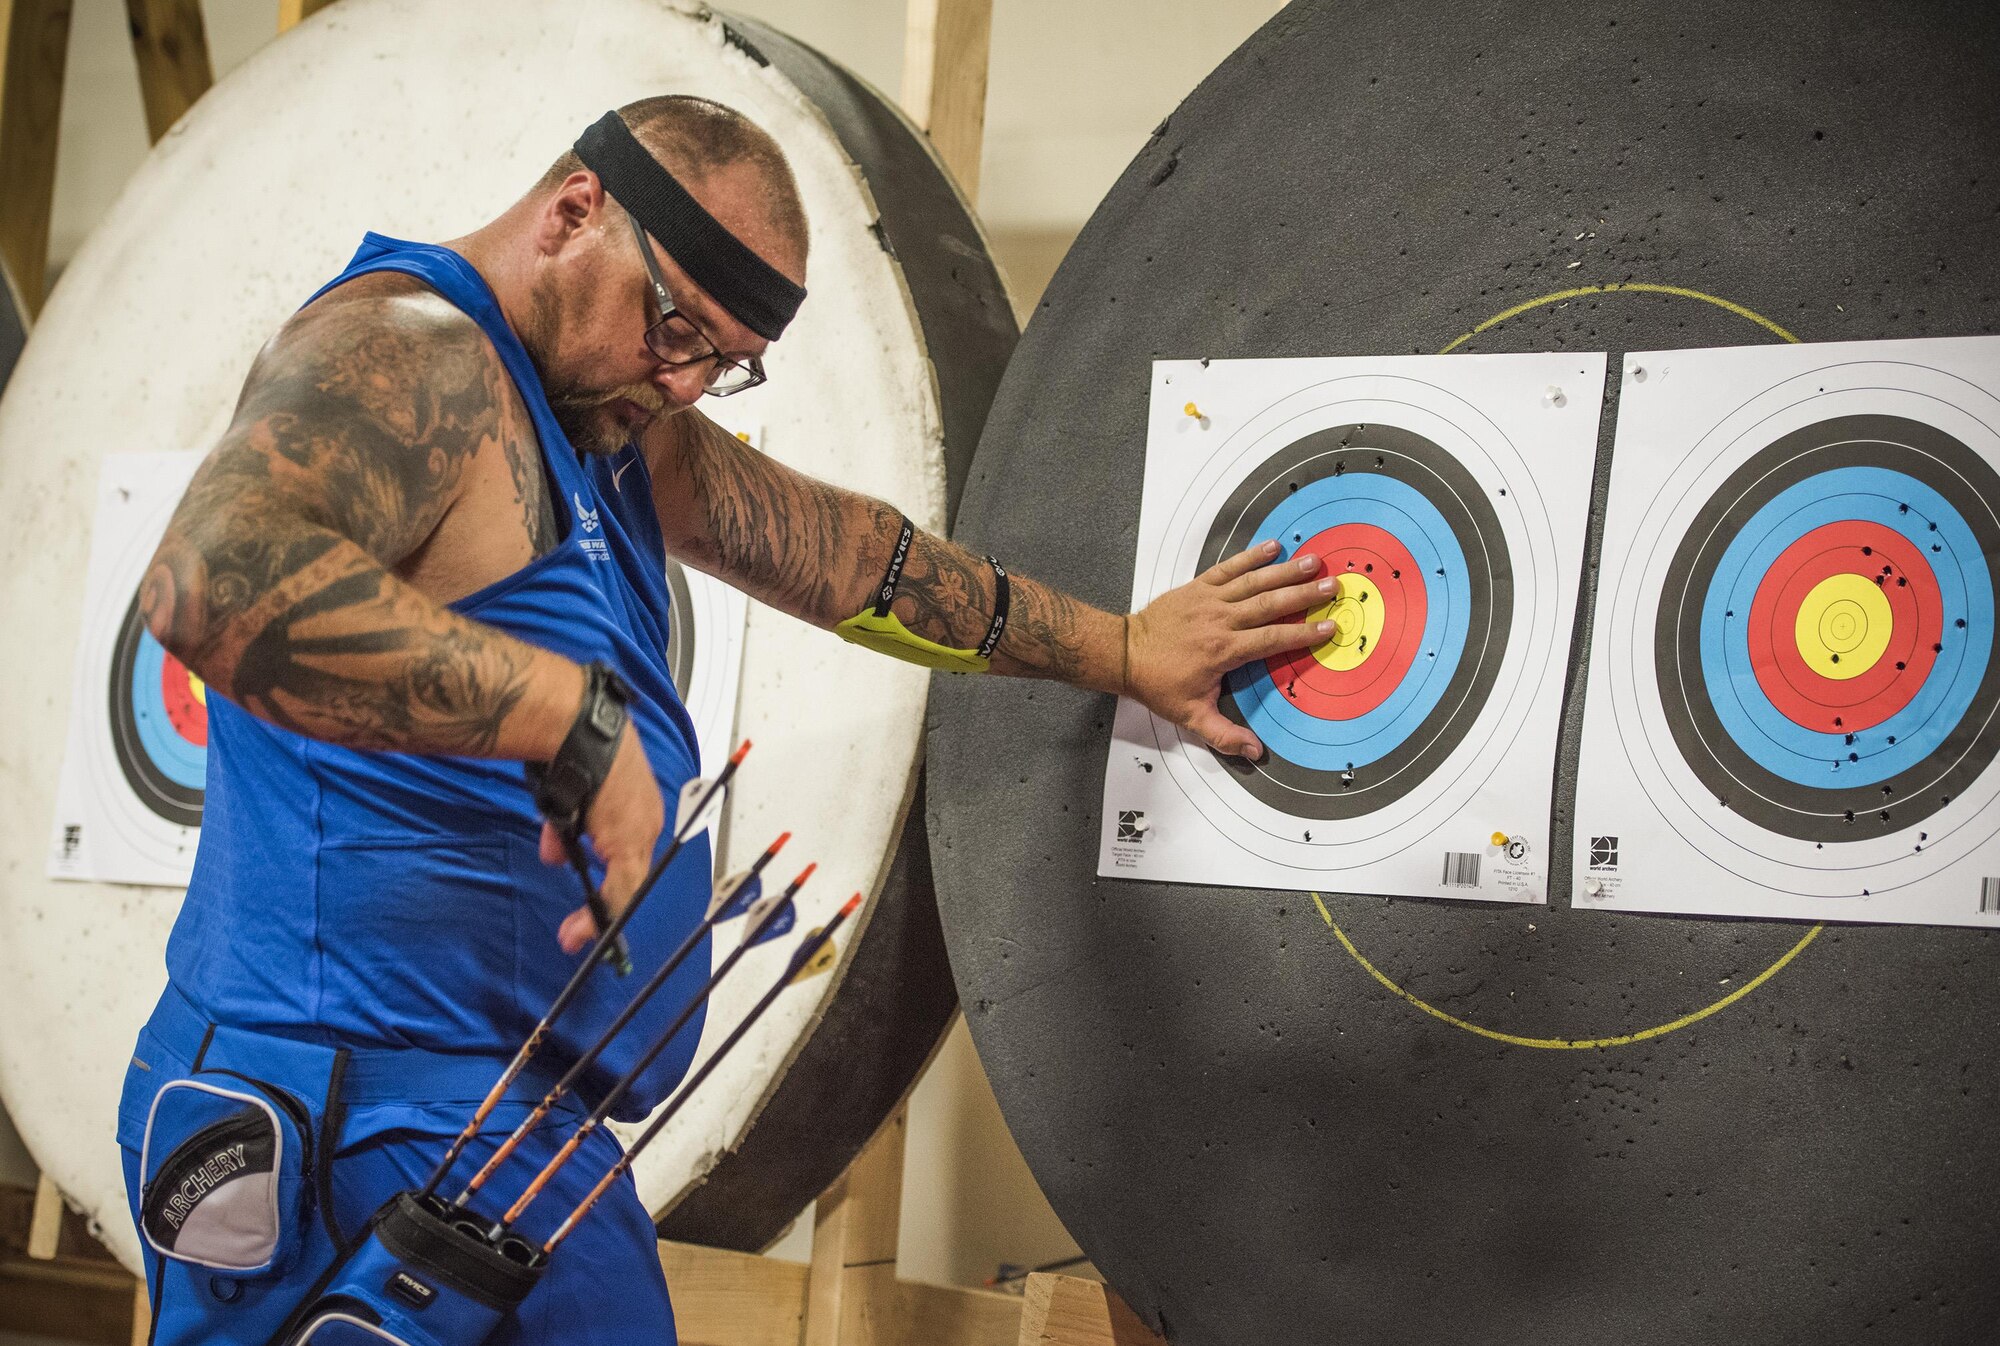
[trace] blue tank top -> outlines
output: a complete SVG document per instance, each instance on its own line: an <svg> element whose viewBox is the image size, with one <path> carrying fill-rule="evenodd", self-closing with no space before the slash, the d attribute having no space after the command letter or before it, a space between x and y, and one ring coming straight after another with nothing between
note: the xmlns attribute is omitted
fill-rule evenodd
<svg viewBox="0 0 2000 1346"><path fill-rule="evenodd" d="M217 1023L340 1046L505 1055L515 1049L577 965L555 942L558 923L582 901L576 875L538 859L539 820L517 762L365 751L327 744L272 726L211 692L209 757L201 839L190 884L166 952L173 984ZM633 445L612 456L579 456L556 423L534 367L485 282L469 262L445 248L369 234L348 267L313 298L359 275L390 270L415 277L473 318L498 352L534 422L562 526L562 543L517 572L451 605L453 611L580 662L604 660L636 691L632 715L672 817L677 790L699 770L695 731L669 675L666 563L647 467ZM705 837L677 858L626 930L637 973L623 980L600 967L584 995L558 1024L548 1053L553 1064L576 1058L652 967L657 967L703 915L709 891L711 852ZM601 1060L585 1093L600 1092L661 1032L709 974L705 941ZM633 1089L621 1118L648 1112L685 1074L703 1023L698 1014Z"/></svg>

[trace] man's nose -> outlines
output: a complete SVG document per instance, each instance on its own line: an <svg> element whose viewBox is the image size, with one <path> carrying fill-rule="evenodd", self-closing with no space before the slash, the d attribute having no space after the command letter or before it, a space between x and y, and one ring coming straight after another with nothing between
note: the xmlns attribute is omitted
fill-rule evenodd
<svg viewBox="0 0 2000 1346"><path fill-rule="evenodd" d="M671 404L678 408L693 406L705 392L708 362L701 361L685 365L661 365L653 380Z"/></svg>

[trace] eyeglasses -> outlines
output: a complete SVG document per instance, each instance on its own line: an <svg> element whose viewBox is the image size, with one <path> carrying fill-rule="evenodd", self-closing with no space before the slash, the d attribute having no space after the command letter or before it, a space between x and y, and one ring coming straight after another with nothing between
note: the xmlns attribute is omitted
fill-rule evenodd
<svg viewBox="0 0 2000 1346"><path fill-rule="evenodd" d="M712 396L727 397L768 381L761 359L753 355L741 363L723 355L693 322L675 307L642 226L630 212L626 212L654 291L661 317L645 331L645 344L665 366L682 367L712 361L704 380L705 391Z"/></svg>

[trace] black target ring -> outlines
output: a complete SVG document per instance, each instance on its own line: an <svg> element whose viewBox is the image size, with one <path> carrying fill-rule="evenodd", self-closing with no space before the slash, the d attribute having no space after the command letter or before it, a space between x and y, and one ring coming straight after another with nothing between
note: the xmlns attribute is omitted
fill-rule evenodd
<svg viewBox="0 0 2000 1346"><path fill-rule="evenodd" d="M685 572L679 563L670 558L666 561L665 572L669 597L668 630L666 658L672 682L684 701L690 696L697 649L697 639L694 627L692 595Z"/></svg>
<svg viewBox="0 0 2000 1346"><path fill-rule="evenodd" d="M159 665L164 655L143 622L136 593L125 613L113 651L108 690L109 726L115 759L134 796L150 811L171 823L192 829L201 826L204 792L200 785L199 753L205 753L205 733L198 752L183 751L170 758L160 747L175 740L160 693Z"/></svg>
<svg viewBox="0 0 2000 1346"><path fill-rule="evenodd" d="M1750 457L1701 508L1683 535L1668 573L1655 624L1654 662L1667 723L1679 755L1717 803L1769 832L1821 845L1862 840L1915 826L1941 810L1992 765L2000 740L1978 731L2000 719L2000 658L1990 657L1970 675L1975 683L1968 707L1955 715L1934 749L1892 774L1848 786L1813 786L1781 775L1744 749L1740 727L1732 730L1715 708L1716 679L1703 671L1704 619L1710 587L1741 530L1788 491L1820 494L1838 487L1845 473L1885 469L1916 479L1952 507L1974 540L1971 549L1990 575L2000 552L2000 475L1968 446L1934 426L1894 415L1837 417L1790 432ZM1833 733L1829 745L1858 759L1871 749L1865 734ZM1908 525L1934 559L1950 556L1927 521ZM1941 645L1966 639L1963 628L1945 630ZM1891 735L1882 750L1899 746Z"/></svg>
<svg viewBox="0 0 2000 1346"><path fill-rule="evenodd" d="M1198 572L1270 536L1269 525L1287 515L1287 502L1315 492L1338 518L1364 518L1368 508L1352 497L1370 494L1371 481L1393 483L1427 503L1449 538L1400 538L1416 552L1428 550L1455 573L1422 575L1432 612L1449 590L1457 593L1423 649L1417 650L1405 677L1421 680L1438 659L1450 655L1451 672L1439 685L1421 689L1393 716L1377 705L1356 718L1359 725L1376 716L1390 746L1356 757L1338 747L1304 748L1302 742L1271 731L1275 715L1291 718L1268 669L1260 663L1231 677L1217 703L1224 716L1259 733L1269 751L1259 763L1217 756L1250 795L1286 814L1318 819L1354 819L1388 806L1429 781L1475 726L1501 672L1513 619L1515 586L1505 534L1486 493L1458 459L1430 439L1406 428L1384 424L1351 424L1318 430L1282 448L1233 491L1219 508L1199 554ZM1310 538L1293 529L1277 537L1287 558Z"/></svg>

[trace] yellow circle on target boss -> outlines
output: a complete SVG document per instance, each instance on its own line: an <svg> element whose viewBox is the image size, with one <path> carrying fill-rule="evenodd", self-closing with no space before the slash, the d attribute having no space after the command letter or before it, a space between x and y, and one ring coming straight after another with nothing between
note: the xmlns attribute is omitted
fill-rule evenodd
<svg viewBox="0 0 2000 1346"><path fill-rule="evenodd" d="M1869 671L1886 652L1893 632L1893 613L1888 599L1878 584L1861 575L1849 573L1827 577L1812 588L1801 605L1795 621L1795 636L1801 655L1809 668L1830 679L1847 680Z"/></svg>
<svg viewBox="0 0 2000 1346"><path fill-rule="evenodd" d="M1333 636L1313 649L1314 657L1323 665L1336 671L1348 671L1358 666L1378 647L1385 620L1384 604L1380 592L1370 580L1355 572L1345 572L1337 576L1334 596L1308 616L1310 622L1330 620L1334 623Z"/></svg>

